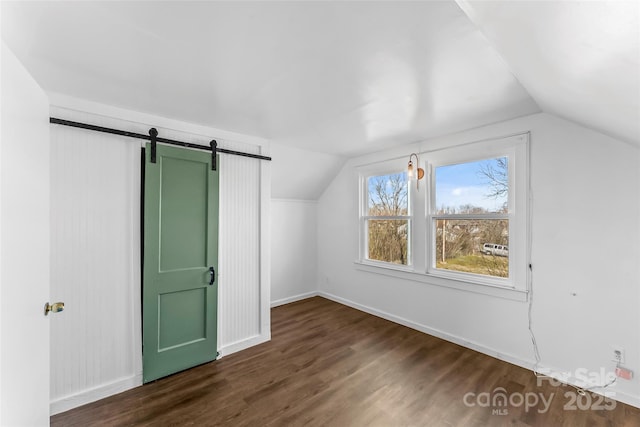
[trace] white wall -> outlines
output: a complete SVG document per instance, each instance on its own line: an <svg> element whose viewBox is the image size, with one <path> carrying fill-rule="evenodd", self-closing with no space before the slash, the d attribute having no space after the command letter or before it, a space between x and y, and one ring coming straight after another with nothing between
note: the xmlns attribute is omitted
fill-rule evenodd
<svg viewBox="0 0 640 427"><path fill-rule="evenodd" d="M49 155L48 100L46 95L3 42L1 48L1 115L2 133L0 175L0 251L2 256L0 260L0 379L0 426L37 426L49 424L49 319L54 316L45 317L43 309L49 298L49 171Z"/></svg>
<svg viewBox="0 0 640 427"><path fill-rule="evenodd" d="M318 285L320 293L328 297L526 367L531 367L534 359L527 324L527 303L389 277L358 270L353 263L357 258L358 188L354 165L432 149L527 131L531 131L532 243L533 287L535 298L533 304L533 324L542 357L541 367L574 373L580 367L596 373L601 367L611 372L615 365L611 362L612 344L626 348L626 366L640 374L640 317L638 307L640 300L640 176L640 149L548 114L538 114L375 154L350 160L320 198L318 208ZM617 399L640 407L640 376L630 381L621 380L610 390L616 392Z"/></svg>
<svg viewBox="0 0 640 427"><path fill-rule="evenodd" d="M271 305L276 306L308 297L317 293L317 202L304 200L272 199L271 222L271 250L272 254Z"/></svg>
<svg viewBox="0 0 640 427"><path fill-rule="evenodd" d="M347 159L339 156L303 150L285 145L271 144L272 166L272 213L271 230L272 234L271 249L272 262L271 295L272 307L317 294L317 200Z"/></svg>
<svg viewBox="0 0 640 427"><path fill-rule="evenodd" d="M51 413L57 413L141 384L140 229L140 148L143 141L51 124L53 154L51 162L52 214L52 292L67 299L67 310L52 324L51 371ZM222 356L270 339L269 293L270 267L269 253L270 167L269 162L220 154L220 231L218 347ZM52 102L81 111L52 106L52 116L147 134L149 127L156 127L162 137L207 145L211 138L217 138L219 147L268 155L268 144L263 140L60 96L54 95Z"/></svg>

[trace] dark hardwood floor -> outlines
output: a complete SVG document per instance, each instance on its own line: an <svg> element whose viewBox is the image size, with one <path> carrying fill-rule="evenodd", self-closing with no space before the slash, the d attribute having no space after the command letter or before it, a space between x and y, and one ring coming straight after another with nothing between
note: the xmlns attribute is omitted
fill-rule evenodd
<svg viewBox="0 0 640 427"><path fill-rule="evenodd" d="M566 410L571 401L564 394L574 392L574 388L552 385L545 381L539 386L532 372L465 348L321 298L317 297L272 309L272 341L155 382L52 417L51 426L128 425L168 426L197 425L269 426L482 426L640 426L640 410L624 404L600 399L591 393L576 402L583 407L588 403L604 408ZM500 386L511 403L504 407L496 398ZM541 400L534 406L534 396L550 401L547 411ZM530 401L532 407L526 408L519 396ZM616 404L613 410L603 409Z"/></svg>

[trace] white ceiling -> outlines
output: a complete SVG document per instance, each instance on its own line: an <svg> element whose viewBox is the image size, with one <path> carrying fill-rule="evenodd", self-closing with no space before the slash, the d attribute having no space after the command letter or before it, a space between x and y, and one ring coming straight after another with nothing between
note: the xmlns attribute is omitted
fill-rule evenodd
<svg viewBox="0 0 640 427"><path fill-rule="evenodd" d="M220 2L148 1L142 2L2 2L2 38L46 90L85 99L266 138L274 142L316 152L350 156L534 113L544 109L640 144L637 128L638 98L638 73L637 16L606 12L619 6L608 3L591 13L591 7L578 2L461 2L464 11L453 1L321 2L300 1Z"/></svg>
<svg viewBox="0 0 640 427"><path fill-rule="evenodd" d="M640 145L640 1L549 1L473 2L459 0L459 4L498 50L524 87L544 111L572 120L620 139Z"/></svg>

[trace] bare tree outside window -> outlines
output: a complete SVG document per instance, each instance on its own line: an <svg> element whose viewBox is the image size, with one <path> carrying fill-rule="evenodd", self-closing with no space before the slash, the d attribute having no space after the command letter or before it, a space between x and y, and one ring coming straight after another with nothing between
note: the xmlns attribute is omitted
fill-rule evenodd
<svg viewBox="0 0 640 427"><path fill-rule="evenodd" d="M508 195L509 186L508 185L508 158L504 157L496 158L494 162L484 162L480 164L478 173L480 178L489 186L490 190L485 196L489 198L506 198Z"/></svg>
<svg viewBox="0 0 640 427"><path fill-rule="evenodd" d="M368 197L367 227L368 239L368 259L404 265L408 265L408 235L409 231L408 208L408 193L406 173L397 173L386 175L369 177L367 181Z"/></svg>

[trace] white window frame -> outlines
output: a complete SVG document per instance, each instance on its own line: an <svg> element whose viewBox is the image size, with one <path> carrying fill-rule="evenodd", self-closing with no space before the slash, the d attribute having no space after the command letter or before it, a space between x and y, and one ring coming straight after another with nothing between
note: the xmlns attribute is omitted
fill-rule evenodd
<svg viewBox="0 0 640 427"><path fill-rule="evenodd" d="M378 163L372 164L359 168L359 262L363 264L396 270L407 271L412 271L413 259L413 226L414 222L412 193L409 186L407 195L408 201L408 215L392 216L382 216L368 215L368 178L376 176L381 176L405 172L406 166L400 161L394 160ZM405 265L371 259L368 258L368 229L367 225L369 220L406 220L408 228L407 237L407 264Z"/></svg>
<svg viewBox="0 0 640 427"><path fill-rule="evenodd" d="M426 170L425 177L420 183L420 189L416 190L415 184L409 186L409 197L410 229L408 247L409 266L366 260L366 224L363 217L367 207L366 176L388 174L405 168L409 156L358 168L360 193L359 256L355 263L357 269L398 278L526 302L528 295L530 271L529 226L529 132L513 135L466 143L451 147L419 153L421 165ZM433 225L435 198L433 175L437 166L463 163L506 156L509 160L509 195L508 204L509 234L509 278L503 278L458 272L435 268L435 232ZM390 168L390 164L401 165Z"/></svg>

